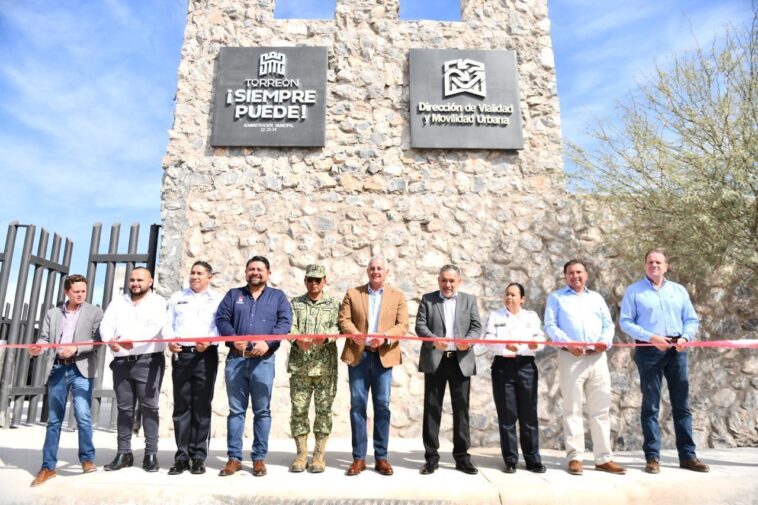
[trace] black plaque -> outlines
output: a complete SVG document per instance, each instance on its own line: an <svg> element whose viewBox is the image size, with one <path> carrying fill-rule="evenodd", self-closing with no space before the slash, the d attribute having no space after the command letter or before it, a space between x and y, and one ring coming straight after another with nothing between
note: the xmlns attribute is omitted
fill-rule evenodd
<svg viewBox="0 0 758 505"><path fill-rule="evenodd" d="M211 138L211 146L262 146L266 147L295 146L317 147L325 144L325 116L327 51L326 47L222 47L219 52L213 107L213 120Z"/></svg>
<svg viewBox="0 0 758 505"><path fill-rule="evenodd" d="M491 149L523 149L523 137L519 98L517 65L515 51L499 50L410 49L410 128L412 148Z"/></svg>

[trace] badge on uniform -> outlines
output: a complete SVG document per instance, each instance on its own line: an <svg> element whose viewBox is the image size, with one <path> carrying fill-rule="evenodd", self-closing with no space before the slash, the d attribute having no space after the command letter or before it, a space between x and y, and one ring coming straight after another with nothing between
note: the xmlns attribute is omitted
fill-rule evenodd
<svg viewBox="0 0 758 505"><path fill-rule="evenodd" d="M236 300L236 304L244 304L244 295L240 294L237 301Z"/></svg>

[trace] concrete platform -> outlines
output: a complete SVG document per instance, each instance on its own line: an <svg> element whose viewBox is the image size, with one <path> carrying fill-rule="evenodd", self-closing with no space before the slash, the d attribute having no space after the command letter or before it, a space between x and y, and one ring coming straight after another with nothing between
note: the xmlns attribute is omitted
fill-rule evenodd
<svg viewBox="0 0 758 505"><path fill-rule="evenodd" d="M641 453L620 453L615 460L628 467L627 476L616 476L594 471L590 460L585 460L585 474L579 477L566 474L564 454L558 451L543 451L548 472L537 476L520 467L515 474L505 474L498 448L480 448L472 451L475 464L481 469L479 475L471 476L455 471L449 444L443 446L441 468L433 475L421 476L418 471L424 460L421 440L394 439L390 440L390 460L395 469L395 476L384 477L370 469L358 476L348 478L344 473L351 460L350 441L345 439L330 440L326 472L322 474L291 474L287 470L294 454L294 443L290 440L271 440L268 460L268 476L252 477L250 460L244 462L244 471L229 477L216 476L226 460L226 440L212 439L207 474L168 476L167 471L173 462L174 442L169 439L161 439L159 458L162 467L159 473L146 473L139 467L113 472L104 472L101 466L115 457L116 433L102 430L95 431L98 472L82 475L77 456L76 433L62 432L57 476L38 488L28 487L41 465L41 449L44 438L44 426L29 426L17 429L0 429L0 504L211 504L222 503L249 504L462 504L472 505L539 504L665 504L669 505L702 504L758 505L758 448L700 450L699 457L711 466L711 473L699 474L680 469L674 451L667 451L663 454L661 473L653 476L643 472L644 460ZM141 464L143 440L135 438L135 459Z"/></svg>

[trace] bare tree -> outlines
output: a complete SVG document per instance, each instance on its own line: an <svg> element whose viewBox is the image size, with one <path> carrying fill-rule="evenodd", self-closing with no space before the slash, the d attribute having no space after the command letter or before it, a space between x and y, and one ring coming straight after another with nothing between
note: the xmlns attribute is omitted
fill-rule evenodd
<svg viewBox="0 0 758 505"><path fill-rule="evenodd" d="M671 65L656 66L654 76L625 102L619 105L619 122L602 124L590 131L597 145L588 151L576 145L568 145L569 158L576 166L571 176L576 187L600 196L620 221L618 236L612 237L621 256L639 263L640 254L651 246L664 246L675 259L680 279L693 280L716 268L722 268L727 274L752 281L758 280L758 58L756 12L750 26L729 29L709 46L674 56Z"/></svg>

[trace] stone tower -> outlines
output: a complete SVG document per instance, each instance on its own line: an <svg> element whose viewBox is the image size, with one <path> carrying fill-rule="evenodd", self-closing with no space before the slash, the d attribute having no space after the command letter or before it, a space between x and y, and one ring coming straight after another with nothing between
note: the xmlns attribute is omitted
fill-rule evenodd
<svg viewBox="0 0 758 505"><path fill-rule="evenodd" d="M180 287L193 261L208 260L220 274L213 281L220 290L244 284L244 262L256 253L272 260L271 283L293 296L303 293L304 265L317 261L327 266L330 295L341 296L348 287L364 283L366 262L374 253L387 257L391 271L389 282L406 293L412 320L422 293L436 289L436 273L444 263L458 263L464 274L463 290L478 296L483 319L502 303L502 290L509 281L521 282L527 289L527 307L541 314L548 293L562 283L561 266L571 256L590 260L590 285L604 295L613 309L629 276L613 271L611 255L601 241L612 225L594 202L568 195L564 188L559 110L546 0L461 0L461 22L399 21L397 0L338 0L333 20L279 20L273 18L274 0L190 0L179 74L174 123L163 164L162 213L164 231L159 272L160 288L165 294ZM313 148L213 148L210 143L215 79L220 47L322 46L328 48L325 147ZM522 150L411 149L409 121L409 50L420 49L512 50L516 53L524 143ZM719 356L712 354L693 367L693 398L700 398L694 411L697 441L730 444L755 442L758 357L752 356L742 368L712 362ZM628 349L613 349L609 358L613 382L612 435L618 449L640 447L638 379ZM417 372L418 344L402 342L404 365L395 369L392 402L392 436L420 437L424 378ZM489 355L480 349L471 400L472 443L496 445L498 435L489 379ZM559 447L562 441L561 415L554 350L540 355L540 421L543 447ZM289 401L285 343L279 351L272 409L274 438L288 435ZM751 293L729 303L696 307L709 320L703 330L724 338L717 321L739 319L723 312L751 304ZM349 436L347 374L343 364L334 411L334 435ZM223 380L219 376L214 404L214 436L223 434L227 409ZM163 407L163 429L170 429L170 407ZM451 419L443 415L442 437L449 436ZM672 446L672 434L665 424L664 445Z"/></svg>
<svg viewBox="0 0 758 505"><path fill-rule="evenodd" d="M221 273L213 282L221 290L244 283L244 262L254 254L264 254L272 261L272 284L293 296L301 293L305 264L319 262L327 265L331 293L339 297L348 287L365 282L365 264L373 253L387 257L391 270L389 282L406 292L412 317L422 293L436 289L436 274L443 264L452 262L462 266L465 291L479 295L483 318L491 308L500 307L503 288L508 281L521 281L538 304L556 284L556 273L566 256L560 230L571 217L563 188L560 119L546 0L463 0L461 22L400 21L398 0L338 0L333 20L278 20L273 17L274 1L191 0L182 51L174 122L164 163L162 198L163 240L160 276L163 291L178 289L193 260L206 259ZM214 74L220 47L325 46L328 52L325 147L321 148L213 148L210 144ZM523 151L410 149L408 52L411 48L460 49L504 49L516 51L524 141ZM415 372L418 345L403 343L405 365L394 381L408 386L393 392L393 431L409 437L420 434L422 378ZM473 441L496 437L488 384L472 401ZM284 347L279 353L273 416L289 415ZM335 431L349 434L348 415L335 415ZM347 413L344 382L334 412ZM226 413L224 393L215 399L218 414ZM274 434L286 432L287 422L274 423ZM480 370L488 370L488 359L482 352Z"/></svg>

